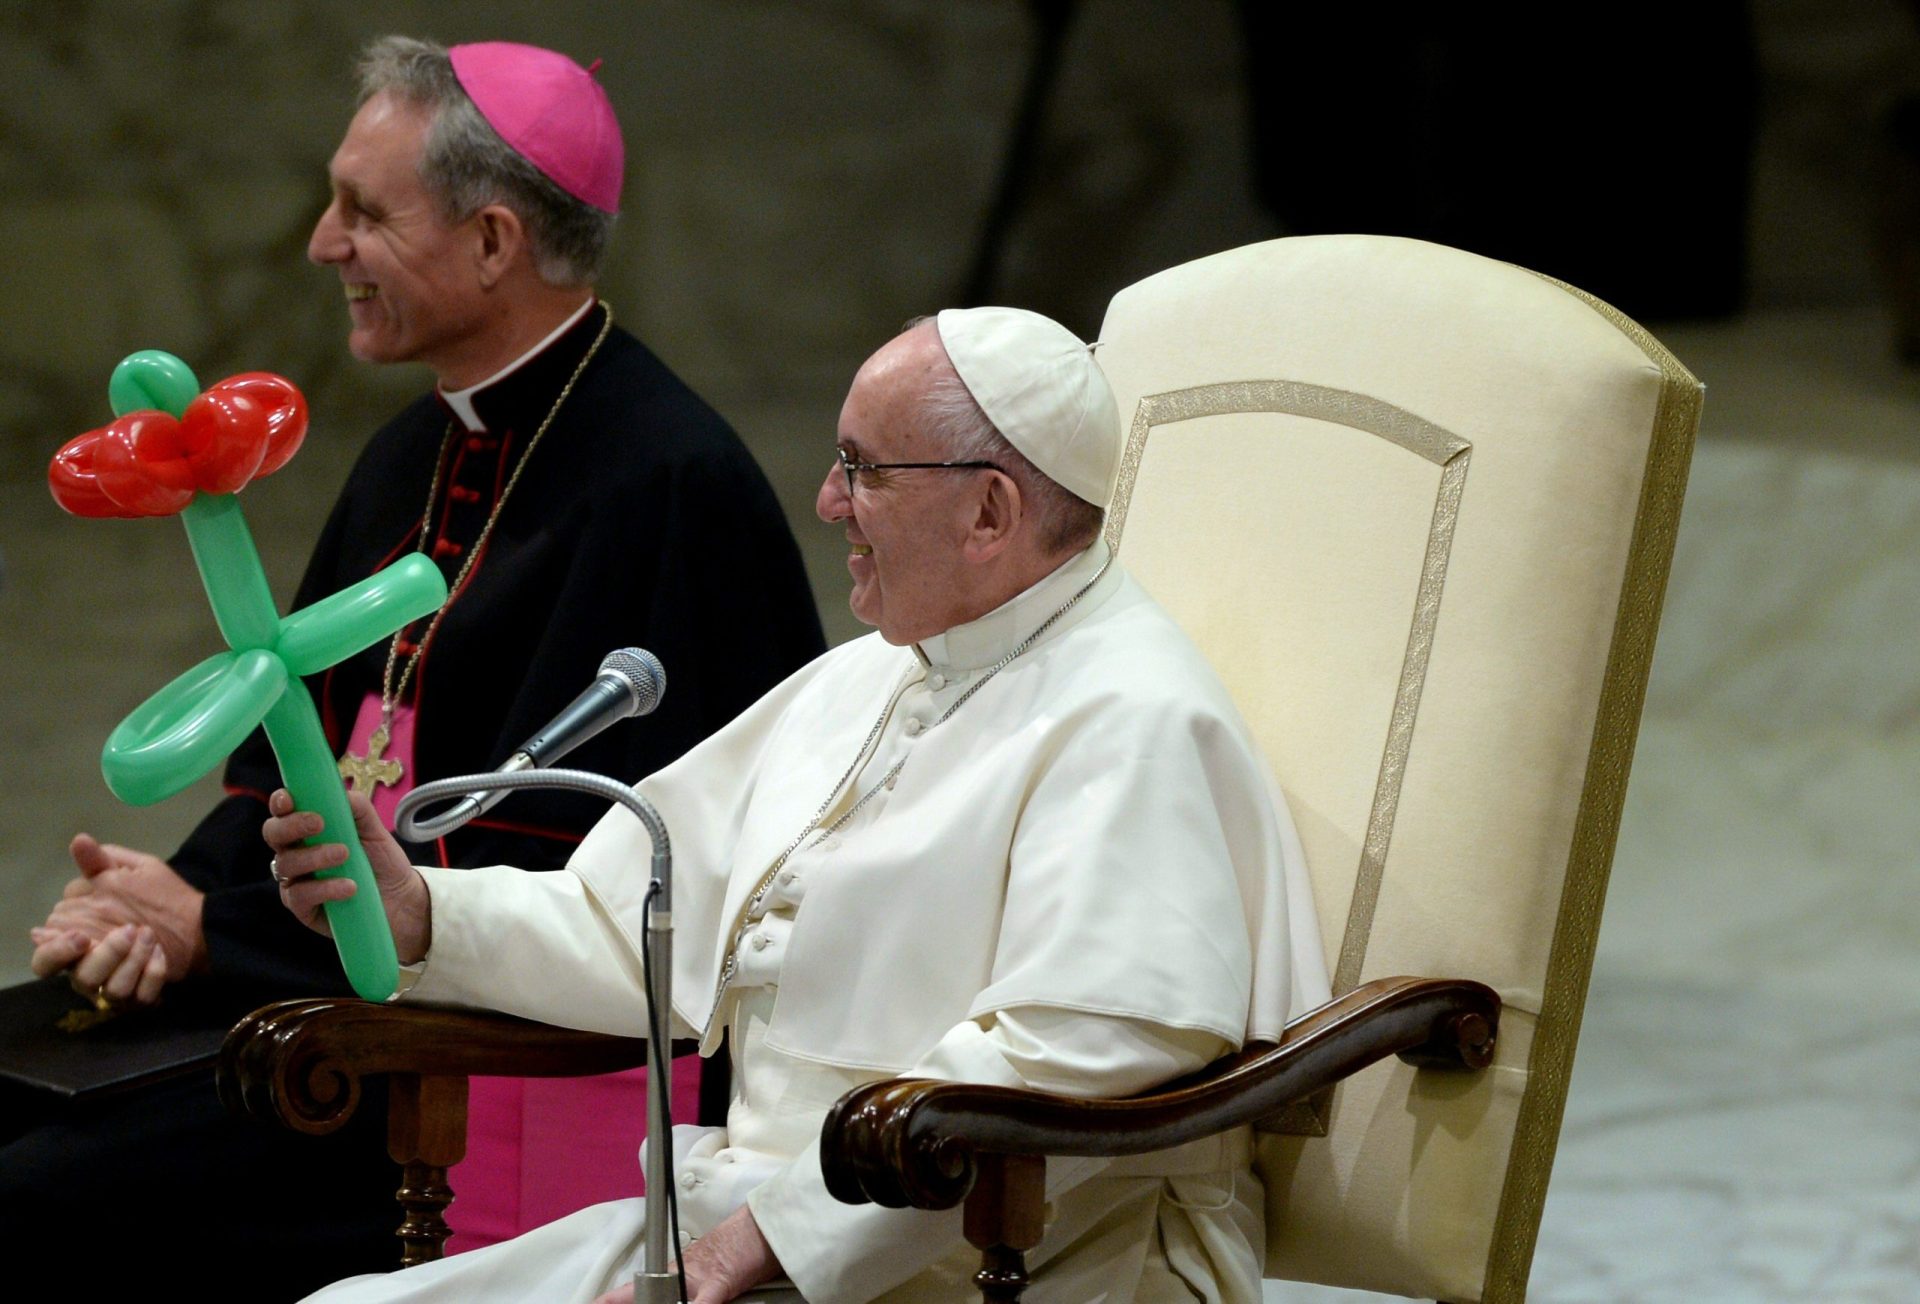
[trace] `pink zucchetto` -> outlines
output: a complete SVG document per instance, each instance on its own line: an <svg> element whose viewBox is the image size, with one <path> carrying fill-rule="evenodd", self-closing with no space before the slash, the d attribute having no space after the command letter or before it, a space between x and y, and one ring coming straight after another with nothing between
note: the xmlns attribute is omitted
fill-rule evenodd
<svg viewBox="0 0 1920 1304"><path fill-rule="evenodd" d="M617 214L624 170L624 144L610 101L592 74L598 63L585 69L566 56L544 48L509 42L459 44L447 50L456 78L482 115L507 143L565 192L603 211Z"/></svg>

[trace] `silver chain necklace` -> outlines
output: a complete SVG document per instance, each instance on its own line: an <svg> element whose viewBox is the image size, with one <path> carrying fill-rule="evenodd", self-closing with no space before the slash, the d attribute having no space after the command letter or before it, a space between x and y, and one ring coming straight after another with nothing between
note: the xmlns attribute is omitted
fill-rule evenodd
<svg viewBox="0 0 1920 1304"><path fill-rule="evenodd" d="M903 684L894 689L846 771L834 783L823 802L796 837L780 853L752 893L731 936L708 1024L717 1014L727 988L738 969L739 946L776 877L791 856L816 830L823 839L846 825L881 790L891 787L908 760L904 755L882 777L827 827L819 823L876 743L895 706ZM1111 553L1085 584L969 687L923 731L923 736L947 721L991 679L1027 651L1098 583L1112 565Z"/></svg>

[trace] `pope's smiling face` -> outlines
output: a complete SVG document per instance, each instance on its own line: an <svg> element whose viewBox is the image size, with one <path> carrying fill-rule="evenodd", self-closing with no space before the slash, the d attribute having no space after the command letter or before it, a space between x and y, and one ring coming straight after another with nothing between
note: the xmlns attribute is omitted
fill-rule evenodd
<svg viewBox="0 0 1920 1304"><path fill-rule="evenodd" d="M448 225L420 180L419 166L433 111L385 92L370 97L354 117L329 169L333 194L310 239L308 255L315 263L336 268L344 285L351 321L349 348L355 357L372 362L421 361L442 372L482 327L483 294L478 264L480 238L473 220Z"/></svg>
<svg viewBox="0 0 1920 1304"><path fill-rule="evenodd" d="M963 547L976 507L981 471L956 470L861 471L851 494L842 467L836 462L824 479L815 502L821 520L845 526L853 588L849 603L856 618L878 628L887 642L905 646L970 619ZM838 443L855 461L880 463L948 461L952 454L923 428L919 401L931 376L948 365L932 323L925 323L896 338L869 359L855 378L839 417Z"/></svg>

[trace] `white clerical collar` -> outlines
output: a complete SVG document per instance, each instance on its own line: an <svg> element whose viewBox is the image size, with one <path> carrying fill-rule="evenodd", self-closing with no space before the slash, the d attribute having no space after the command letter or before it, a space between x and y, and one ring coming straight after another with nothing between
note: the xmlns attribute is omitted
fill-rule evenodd
<svg viewBox="0 0 1920 1304"><path fill-rule="evenodd" d="M582 319L595 304L595 299L590 293L581 306L545 337L505 367L474 385L455 391L441 390L440 396L460 419L469 432L485 431L485 425L475 409L473 399L480 391L506 378L545 350Z"/></svg>
<svg viewBox="0 0 1920 1304"><path fill-rule="evenodd" d="M994 664L1042 625L1089 582L1108 560L1109 551L1103 537L1008 602L980 617L914 644L917 655L929 666L965 671L978 670ZM1050 639L1098 606L1100 598L1117 586L1119 570L1111 567L1096 591L1088 594L1047 631Z"/></svg>

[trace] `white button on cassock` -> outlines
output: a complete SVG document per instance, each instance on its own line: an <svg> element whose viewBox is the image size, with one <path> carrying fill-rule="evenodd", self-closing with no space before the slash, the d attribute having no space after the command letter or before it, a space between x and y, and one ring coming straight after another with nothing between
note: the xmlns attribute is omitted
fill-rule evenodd
<svg viewBox="0 0 1920 1304"><path fill-rule="evenodd" d="M909 718L906 723L904 729L907 736L912 737L918 736L922 732L923 726L922 722L917 718Z"/></svg>

